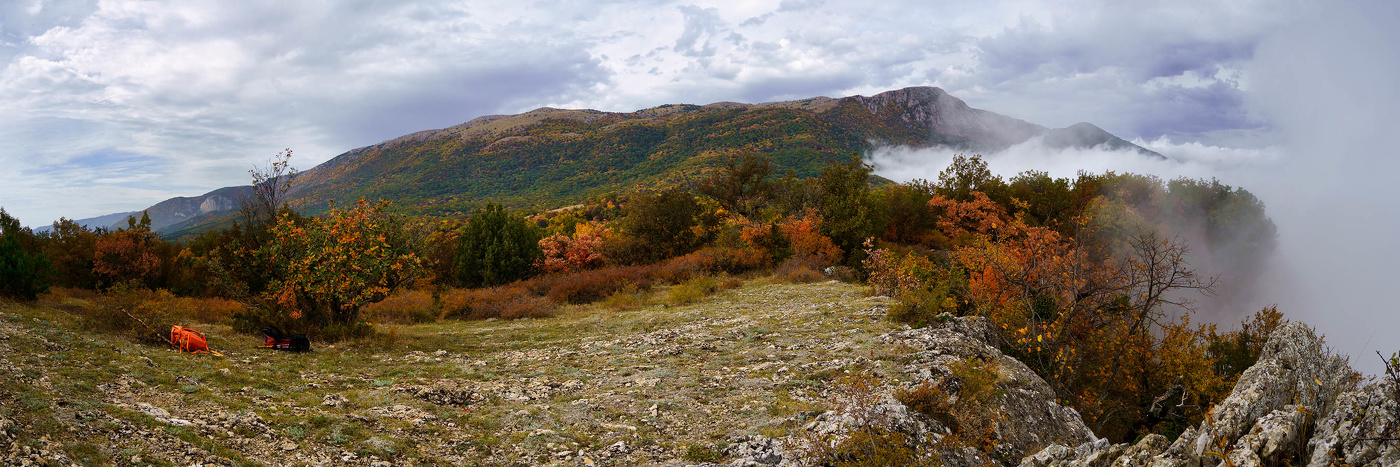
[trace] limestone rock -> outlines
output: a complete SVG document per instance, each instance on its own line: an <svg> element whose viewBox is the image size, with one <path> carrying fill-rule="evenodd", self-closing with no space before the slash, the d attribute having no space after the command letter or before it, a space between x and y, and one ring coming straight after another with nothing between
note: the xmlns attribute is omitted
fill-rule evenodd
<svg viewBox="0 0 1400 467"><path fill-rule="evenodd" d="M1257 362L1243 373L1229 396L1212 409L1211 416L1198 427L1191 427L1163 451L1159 446L1165 439L1153 439L1151 449L1121 449L1121 454L1107 463L1102 463L1104 452L1112 452L1118 448L1082 445L1069 455L1065 446L1052 446L1023 460L1022 467L1079 466L1097 465L1170 467L1191 466L1214 467L1228 458L1229 464L1237 466L1273 465L1302 454L1300 435L1308 431L1319 414L1330 413L1339 400L1346 404L1354 404L1354 399L1339 396L1353 386L1353 372L1344 359L1325 350L1321 339L1303 323L1288 323L1276 330L1266 343ZM1337 444L1334 438L1327 438L1324 433L1338 431L1331 426L1356 418L1352 415L1339 415L1334 422L1318 423L1317 434L1309 444L1332 446ZM1161 454L1145 455L1154 450ZM1320 461L1314 456L1313 466Z"/></svg>
<svg viewBox="0 0 1400 467"><path fill-rule="evenodd" d="M1338 398L1335 409L1316 424L1313 435L1307 444L1310 455L1308 466L1323 467L1343 462L1353 466L1372 465L1395 465L1400 463L1400 441L1387 441L1383 439L1400 437L1400 403L1396 397L1397 388L1394 381L1387 380L1344 394Z"/></svg>
<svg viewBox="0 0 1400 467"><path fill-rule="evenodd" d="M1052 387L1020 361L1002 354L995 345L998 334L989 321L983 318L949 318L942 325L896 332L887 336L888 342L911 346L918 350L916 359L906 366L906 370L914 375L916 380L943 381L954 378L952 367L958 363L973 360L984 362L997 373L993 392L998 394L985 404L985 417L992 420L996 443L995 456L1010 463L1052 444L1076 445L1097 440L1075 410L1058 404Z"/></svg>

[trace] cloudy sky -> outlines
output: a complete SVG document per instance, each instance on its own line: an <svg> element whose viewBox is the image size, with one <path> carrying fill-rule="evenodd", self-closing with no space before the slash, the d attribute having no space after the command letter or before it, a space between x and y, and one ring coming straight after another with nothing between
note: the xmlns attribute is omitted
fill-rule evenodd
<svg viewBox="0 0 1400 467"><path fill-rule="evenodd" d="M277 1L6 0L0 4L0 161L5 169L0 204L30 225L142 208L171 196L188 196L247 181L246 170L285 147L294 149L296 165L306 169L341 152L419 130L450 126L487 113L515 113L547 105L627 111L668 103L749 102L873 93L913 85L938 85L971 104L1052 127L1088 120L1126 138L1256 146L1272 125L1251 111L1244 98L1250 87L1249 64L1269 36L1309 16L1301 6L1277 2L995 2L855 1L792 0L744 2L468 1Z"/></svg>
<svg viewBox="0 0 1400 467"><path fill-rule="evenodd" d="M751 102L874 93L907 86L937 85L972 105L1052 127L1088 121L1174 158L1157 164L1098 153L1038 154L1032 146L991 157L992 169L1006 173L1041 167L1066 176L1081 168L1220 178L1259 194L1280 226L1279 303L1285 311L1319 325L1338 347L1360 358L1374 350L1400 348L1400 308L1384 296L1400 277L1400 189L1396 188L1400 69L1397 6L1383 0L1336 2L1217 0L1020 2L779 0L763 1L412 1L2 0L0 15L0 205L29 225L138 209L170 197L195 195L248 181L246 171L286 147L295 150L294 165L306 169L344 151L419 130L446 127L486 114L519 112L543 106L629 111L667 103ZM934 175L949 154L898 152L875 154L884 174L895 178Z"/></svg>

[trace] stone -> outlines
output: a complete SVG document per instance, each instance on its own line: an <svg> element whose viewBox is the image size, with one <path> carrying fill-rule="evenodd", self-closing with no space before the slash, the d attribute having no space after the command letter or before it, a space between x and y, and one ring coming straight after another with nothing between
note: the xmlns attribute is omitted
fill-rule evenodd
<svg viewBox="0 0 1400 467"><path fill-rule="evenodd" d="M322 404L323 406L334 407L340 407L349 403L349 400L339 393L329 393L324 396Z"/></svg>

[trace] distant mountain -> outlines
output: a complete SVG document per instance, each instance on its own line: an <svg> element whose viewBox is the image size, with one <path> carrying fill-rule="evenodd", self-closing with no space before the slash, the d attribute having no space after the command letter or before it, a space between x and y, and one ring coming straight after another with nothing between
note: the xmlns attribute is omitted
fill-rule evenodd
<svg viewBox="0 0 1400 467"><path fill-rule="evenodd" d="M166 231L169 227L206 217L215 217L230 213L235 210L243 197L252 193L252 186L224 187L195 197L177 197L163 201L144 210L151 220L153 230ZM118 227L125 227L125 217L123 219Z"/></svg>
<svg viewBox="0 0 1400 467"><path fill-rule="evenodd" d="M85 227L90 229L105 228L109 228L119 223L125 226L125 222L128 217L134 215L139 218L141 212L137 211L126 212L110 214L91 218L79 219L74 220L74 222ZM52 230L52 225L44 225L34 229L35 232L47 232Z"/></svg>
<svg viewBox="0 0 1400 467"><path fill-rule="evenodd" d="M1054 148L1079 148L1102 147L1112 150L1133 150L1143 155L1165 160L1164 156L1122 139L1090 123L1081 122L1066 128L1049 130L1044 135L1044 141L1047 146Z"/></svg>
<svg viewBox="0 0 1400 467"><path fill-rule="evenodd" d="M830 160L844 160L882 144L918 147L947 146L973 153L993 152L1039 136L1051 148L1104 146L1115 149L1131 149L1150 157L1163 157L1086 123L1056 130L972 107L936 87L911 87L870 96L826 97L758 104L723 102L704 105L670 104L628 113L542 108L520 114L483 116L453 127L418 132L370 146L354 149L300 174L290 194L293 206L314 215L334 204L345 205L361 197L390 200L404 212L437 216L458 216L489 201L520 207L555 207L605 193L662 187L695 179L733 155L753 153L769 156L780 173L791 171L800 176L816 175ZM195 198L175 198L152 207L151 216L159 231L180 236L228 223L219 220L235 202L237 193L250 187L230 187Z"/></svg>

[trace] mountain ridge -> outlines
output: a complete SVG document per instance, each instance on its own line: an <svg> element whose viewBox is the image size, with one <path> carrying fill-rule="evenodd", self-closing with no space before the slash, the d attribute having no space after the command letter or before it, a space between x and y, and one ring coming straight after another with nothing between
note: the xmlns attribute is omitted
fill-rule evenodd
<svg viewBox="0 0 1400 467"><path fill-rule="evenodd" d="M694 180L735 154L754 153L769 156L779 173L790 171L799 176L813 176L831 160L843 160L882 145L921 147L947 146L972 153L991 153L1039 136L1049 148L1102 146L1133 150L1147 157L1164 158L1087 123L1057 130L970 106L938 87L909 87L868 96L824 97L761 103L668 104L627 112L543 107L513 115L484 115L454 126L415 132L348 151L301 173L289 196L293 207L315 214L361 197L386 199L410 213L437 216L460 216L488 200L516 207L549 208L612 192L664 187ZM189 202L174 198L152 207L171 208L152 226L164 234L181 236L216 227L226 210L195 212ZM221 190L236 191L237 186L206 192L204 199Z"/></svg>

